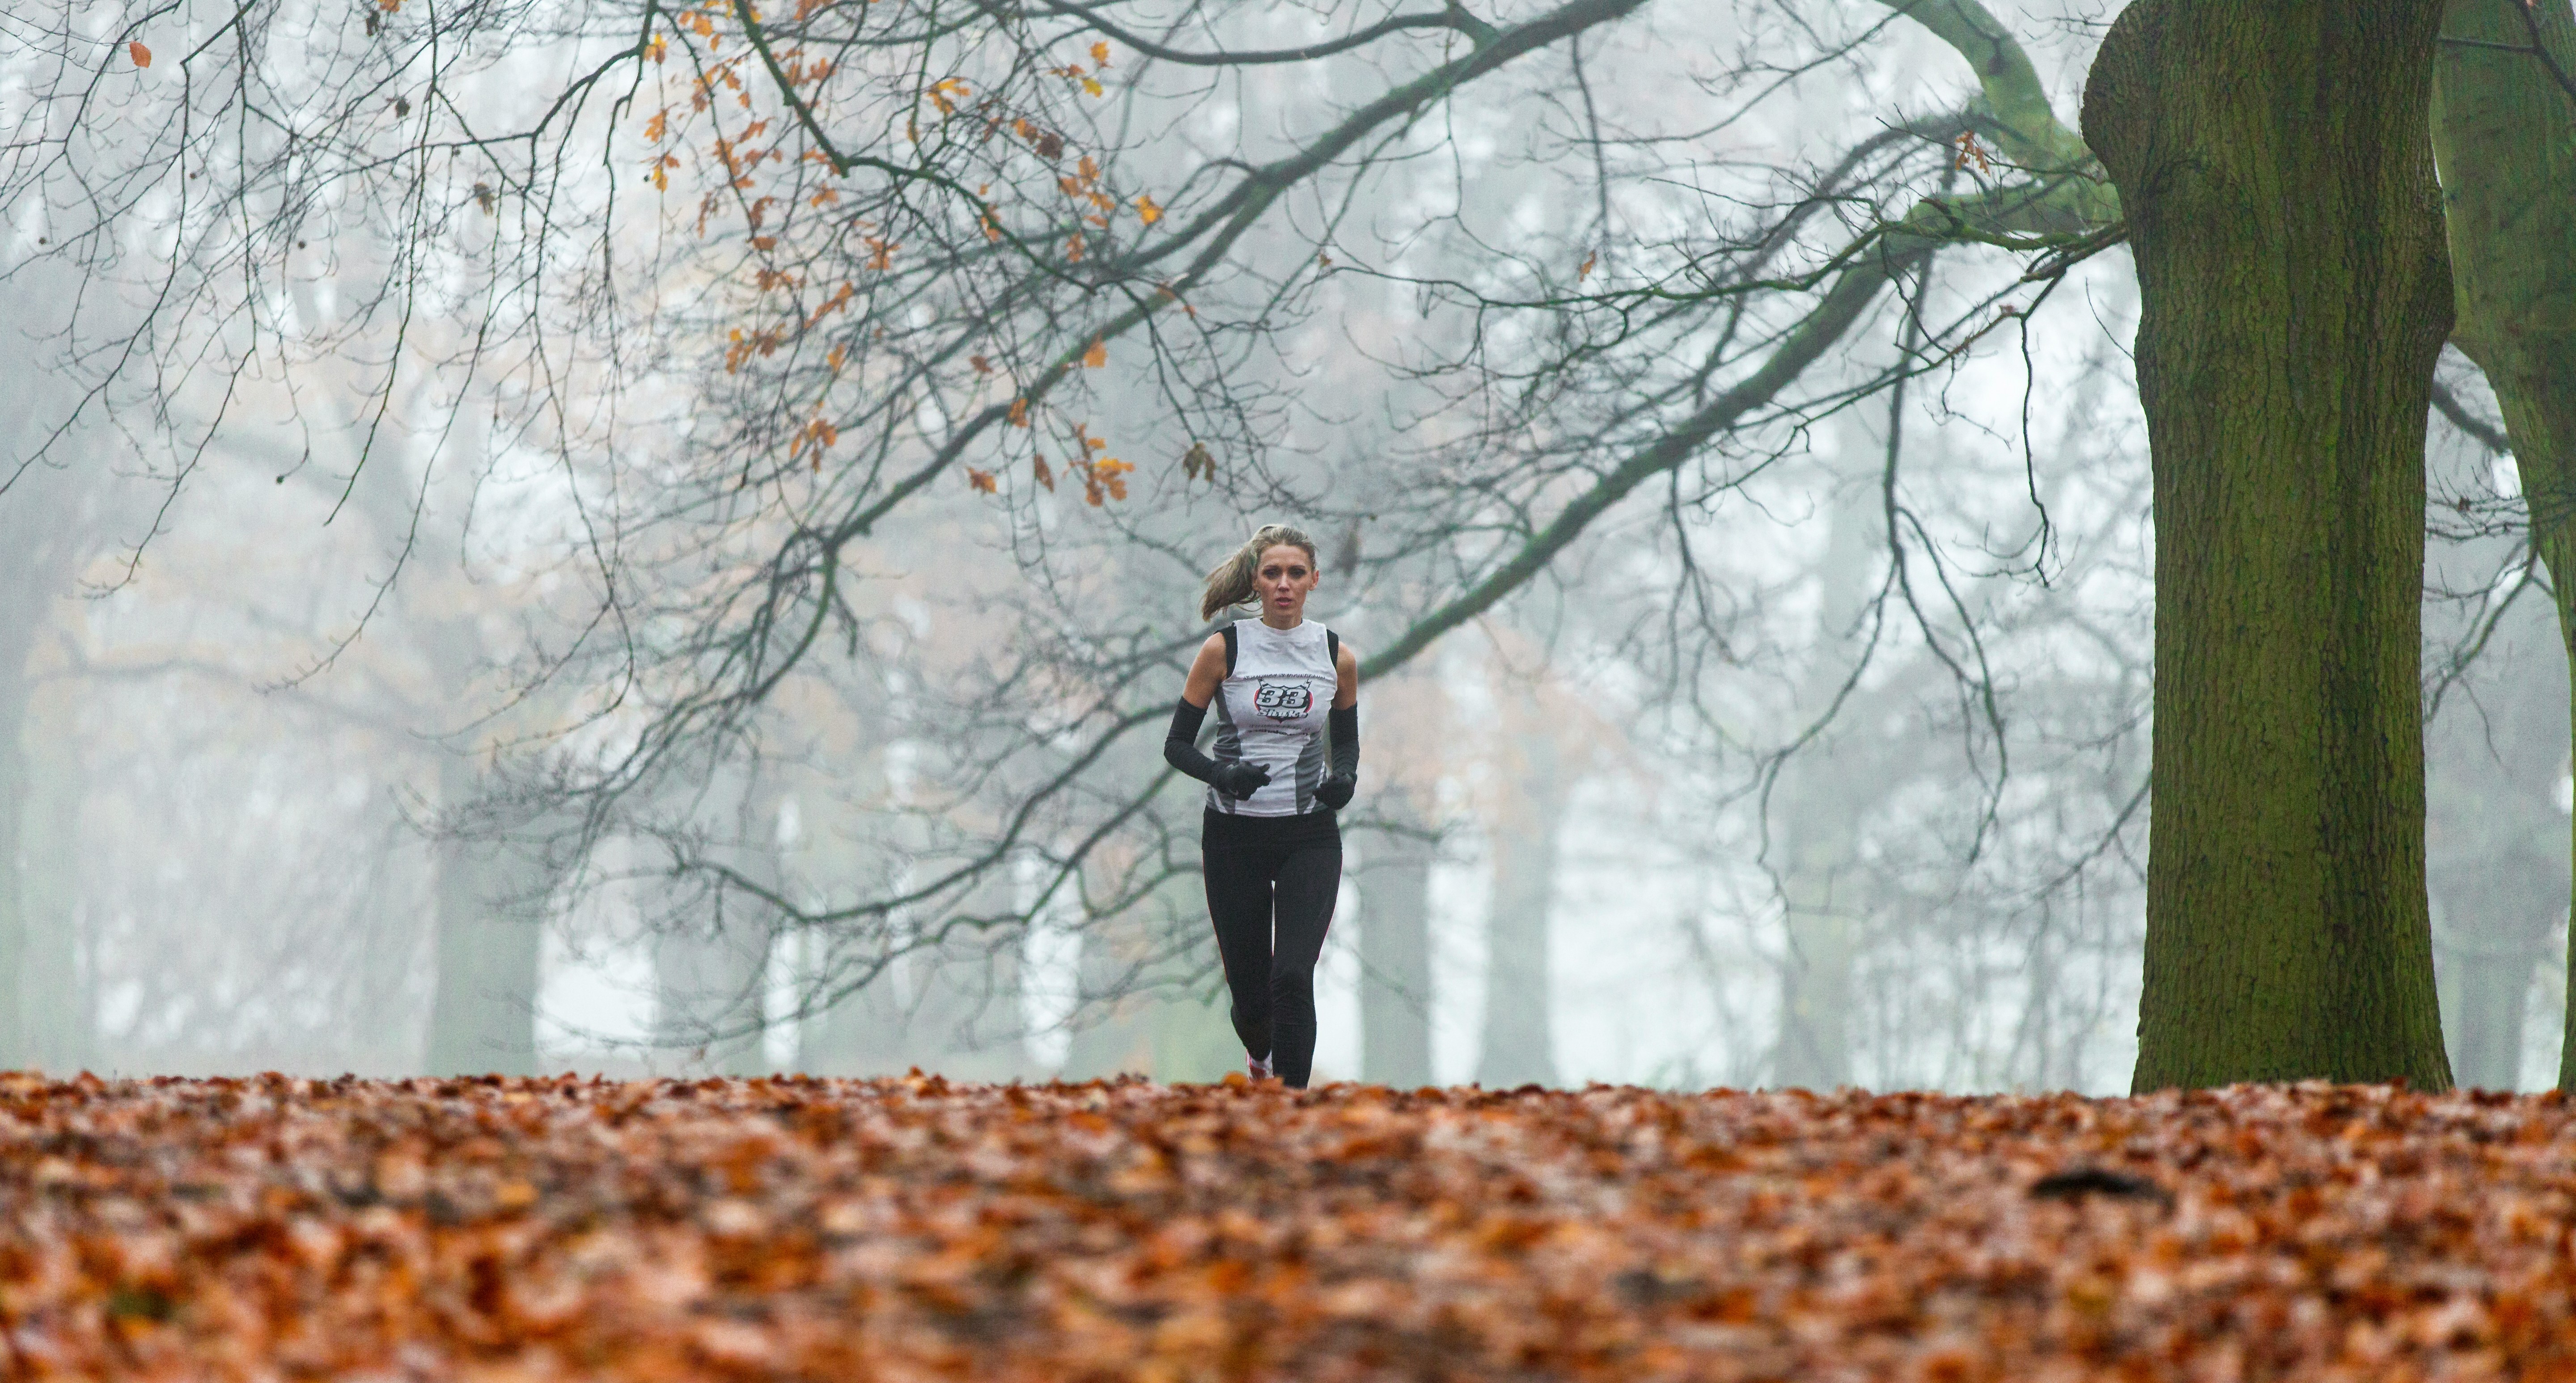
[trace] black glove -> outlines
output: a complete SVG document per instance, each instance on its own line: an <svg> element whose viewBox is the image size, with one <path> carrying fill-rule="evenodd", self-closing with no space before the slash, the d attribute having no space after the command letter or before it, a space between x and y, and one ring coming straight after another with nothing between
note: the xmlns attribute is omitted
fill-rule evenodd
<svg viewBox="0 0 2576 1383"><path fill-rule="evenodd" d="M1338 810L1347 805L1354 795L1359 755L1357 724L1357 707L1335 707L1328 711L1328 726L1331 744L1330 771L1315 793L1316 800L1328 809Z"/></svg>
<svg viewBox="0 0 2576 1383"><path fill-rule="evenodd" d="M1207 783L1228 800L1238 801L1250 796L1271 780L1268 769L1243 761L1220 763L1212 760L1195 746L1196 736L1203 723L1206 708L1192 705L1184 697L1176 705L1174 717L1165 744L1165 758L1175 769Z"/></svg>
<svg viewBox="0 0 2576 1383"><path fill-rule="evenodd" d="M1216 764L1207 780L1218 793L1231 800L1241 800L1249 797L1270 781L1269 771L1262 766L1242 761L1235 761Z"/></svg>

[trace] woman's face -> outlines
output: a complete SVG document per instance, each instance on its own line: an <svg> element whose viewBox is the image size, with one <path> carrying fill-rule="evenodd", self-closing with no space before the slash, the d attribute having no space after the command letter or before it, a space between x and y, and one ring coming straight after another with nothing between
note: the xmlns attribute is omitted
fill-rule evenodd
<svg viewBox="0 0 2576 1383"><path fill-rule="evenodd" d="M1313 561L1301 547L1281 544L1263 550L1255 575L1255 590L1261 600L1264 619L1276 625L1291 624L1302 618L1302 610L1308 596L1316 587L1320 576Z"/></svg>

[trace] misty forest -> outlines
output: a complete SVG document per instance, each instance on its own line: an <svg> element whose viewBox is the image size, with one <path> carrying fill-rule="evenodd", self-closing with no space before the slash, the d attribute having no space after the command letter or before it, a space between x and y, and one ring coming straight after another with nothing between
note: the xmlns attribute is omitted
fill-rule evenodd
<svg viewBox="0 0 2576 1383"><path fill-rule="evenodd" d="M1197 642L1200 574L1266 520L1319 535L1317 613L1364 654L1367 756L1319 985L1322 1077L1372 1081L2103 1092L2306 1076L2546 1089L2561 1072L2571 831L2564 563L2576 556L2576 22L2561 4L2460 0L2298 36L2156 29L2190 4L2047 6L1787 0L1732 5L1228 6L977 0L193 4L21 7L0 23L8 417L0 550L0 1061L55 1072L942 1074L963 1079L1211 1078L1237 1064L1197 871L1198 789L1159 762L1154 741Z"/></svg>
<svg viewBox="0 0 2576 1383"><path fill-rule="evenodd" d="M0 17L0 1348L10 1378L1541 1379L2564 1377L2576 1372L2576 977L2568 962L2576 835L2576 6L2556 0L144 0L17 0Z"/></svg>

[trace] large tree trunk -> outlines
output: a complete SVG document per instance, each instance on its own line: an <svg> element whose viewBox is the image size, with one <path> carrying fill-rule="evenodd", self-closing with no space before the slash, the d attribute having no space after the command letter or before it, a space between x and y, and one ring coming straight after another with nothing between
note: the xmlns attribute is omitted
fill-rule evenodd
<svg viewBox="0 0 2576 1383"><path fill-rule="evenodd" d="M2427 136L2429 81L2441 0L2307 0L2250 6L2229 0L2138 0L2112 26L2094 63L2083 109L2084 135L2115 181L2129 220L2144 302L2135 355L2153 455L2156 535L2156 731L2138 1089L2313 1077L2450 1085L2439 1029L2425 897L2419 664L2424 436L2433 361L2450 328L2451 296Z"/></svg>
<svg viewBox="0 0 2576 1383"><path fill-rule="evenodd" d="M2526 12L2519 0L2451 0L2434 69L2432 139L2441 171L2456 297L2456 341L2486 374L2502 406L2538 553L2551 574L2562 640L2576 669L2576 102L2528 48L2534 21L2562 68L2576 70L2576 21L2564 0L2544 0ZM2576 1004L2570 1004L2558 1078L2561 1088L2576 1088ZM2570 995L2576 998L2576 966L2569 967Z"/></svg>

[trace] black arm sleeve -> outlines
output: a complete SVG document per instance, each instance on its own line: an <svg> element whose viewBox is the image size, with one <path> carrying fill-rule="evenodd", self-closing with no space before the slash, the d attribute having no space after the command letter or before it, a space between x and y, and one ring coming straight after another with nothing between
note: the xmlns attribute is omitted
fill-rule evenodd
<svg viewBox="0 0 2576 1383"><path fill-rule="evenodd" d="M1217 764L1196 747L1195 740L1206 716L1206 708L1193 705L1182 697L1177 703L1164 746L1164 758L1174 769L1202 782L1210 782Z"/></svg>
<svg viewBox="0 0 2576 1383"><path fill-rule="evenodd" d="M1355 778L1360 753L1357 726L1357 708L1355 704L1349 707L1337 707L1329 710L1327 722L1331 743L1331 772L1336 777Z"/></svg>

